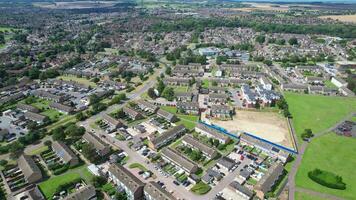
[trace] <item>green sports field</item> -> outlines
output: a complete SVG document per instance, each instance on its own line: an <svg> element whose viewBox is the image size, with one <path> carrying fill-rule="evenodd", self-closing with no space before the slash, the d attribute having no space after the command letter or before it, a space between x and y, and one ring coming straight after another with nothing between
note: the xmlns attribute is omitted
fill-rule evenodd
<svg viewBox="0 0 356 200"><path fill-rule="evenodd" d="M303 159L296 176L296 186L298 187L310 189L319 192L333 195L348 199L354 199L356 196L356 172L355 174L356 158L355 154L356 150L356 139L337 135L332 132L325 135L314 139L309 145L303 157ZM309 179L307 173L316 168L327 171L332 172L342 177L344 183L346 183L346 190L331 189L321 185Z"/></svg>
<svg viewBox="0 0 356 200"><path fill-rule="evenodd" d="M285 93L285 97L288 103L291 114L292 112L294 127L298 137L298 141L301 142L301 133L303 133L304 129L311 128L313 133L317 133L330 127L331 127L347 115L352 112L356 112L356 98L336 97L324 96L293 93Z"/></svg>

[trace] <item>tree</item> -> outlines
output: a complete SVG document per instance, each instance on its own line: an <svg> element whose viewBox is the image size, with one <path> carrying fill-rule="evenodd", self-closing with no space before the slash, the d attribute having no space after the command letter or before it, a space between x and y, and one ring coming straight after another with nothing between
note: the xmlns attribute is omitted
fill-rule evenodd
<svg viewBox="0 0 356 200"><path fill-rule="evenodd" d="M268 66L271 66L273 64L271 60L265 60L262 62Z"/></svg>
<svg viewBox="0 0 356 200"><path fill-rule="evenodd" d="M304 140L308 139L314 136L311 129L305 129L301 136Z"/></svg>
<svg viewBox="0 0 356 200"><path fill-rule="evenodd" d="M264 35L260 35L256 37L255 40L257 42L261 44L263 44L265 41L265 36Z"/></svg>
<svg viewBox="0 0 356 200"><path fill-rule="evenodd" d="M94 104L99 102L100 100L100 99L96 94L92 94L91 96L90 94L89 100L90 104Z"/></svg>
<svg viewBox="0 0 356 200"><path fill-rule="evenodd" d="M97 77L96 77L91 80L91 81L95 83L97 83L101 80Z"/></svg>
<svg viewBox="0 0 356 200"><path fill-rule="evenodd" d="M49 149L52 145L52 141L48 140L47 139L44 143L44 145L48 147Z"/></svg>
<svg viewBox="0 0 356 200"><path fill-rule="evenodd" d="M169 75L170 77L172 73L172 71L171 67L168 67L167 65L165 72L165 74Z"/></svg>
<svg viewBox="0 0 356 200"><path fill-rule="evenodd" d="M219 84L215 81L213 81L212 84L212 86L217 86Z"/></svg>
<svg viewBox="0 0 356 200"><path fill-rule="evenodd" d="M91 162L95 162L96 161L98 156L94 147L92 143L86 143L84 144L83 144L82 148L82 152L85 157Z"/></svg>
<svg viewBox="0 0 356 200"><path fill-rule="evenodd" d="M94 187L99 188L106 184L107 182L106 178L101 176L94 176L91 181Z"/></svg>
<svg viewBox="0 0 356 200"><path fill-rule="evenodd" d="M155 99L158 97L156 95L153 88L149 88L147 92L147 94L150 98Z"/></svg>
<svg viewBox="0 0 356 200"><path fill-rule="evenodd" d="M298 43L298 42L297 38L293 37L289 39L288 42L290 45L297 45Z"/></svg>
<svg viewBox="0 0 356 200"><path fill-rule="evenodd" d="M18 157L23 151L24 149L24 145L19 142L20 141L16 141L8 145L9 149L9 153L11 154L10 156L14 158Z"/></svg>
<svg viewBox="0 0 356 200"><path fill-rule="evenodd" d="M52 136L53 140L58 141L64 141L66 137L66 136L63 131L54 131L53 135Z"/></svg>
<svg viewBox="0 0 356 200"><path fill-rule="evenodd" d="M78 121L82 121L86 119L87 118L85 114L82 112L80 112L75 115L75 116Z"/></svg>
<svg viewBox="0 0 356 200"><path fill-rule="evenodd" d="M162 95L163 90L165 89L165 85L162 80L159 80L157 85L157 89L160 95Z"/></svg>
<svg viewBox="0 0 356 200"><path fill-rule="evenodd" d="M0 160L0 165L3 166L7 165L8 161L3 159L4 160Z"/></svg>
<svg viewBox="0 0 356 200"><path fill-rule="evenodd" d="M174 92L173 88L169 87L166 87L163 92L162 95L162 97L166 98L168 101L173 101L174 99Z"/></svg>
<svg viewBox="0 0 356 200"><path fill-rule="evenodd" d="M255 107L256 109L260 109L260 105L259 101L256 101Z"/></svg>
<svg viewBox="0 0 356 200"><path fill-rule="evenodd" d="M0 44L5 44L6 43L5 39L4 34L0 33Z"/></svg>
<svg viewBox="0 0 356 200"><path fill-rule="evenodd" d="M115 196L115 199L118 200L127 200L127 194L123 192L117 192Z"/></svg>
<svg viewBox="0 0 356 200"><path fill-rule="evenodd" d="M85 128L83 127L79 127L74 124L69 125L67 128L66 128L64 132L66 136L73 137L78 137L82 136L85 132Z"/></svg>
<svg viewBox="0 0 356 200"><path fill-rule="evenodd" d="M37 67L34 67L30 69L29 72L29 78L32 79L38 79L41 72L40 71Z"/></svg>

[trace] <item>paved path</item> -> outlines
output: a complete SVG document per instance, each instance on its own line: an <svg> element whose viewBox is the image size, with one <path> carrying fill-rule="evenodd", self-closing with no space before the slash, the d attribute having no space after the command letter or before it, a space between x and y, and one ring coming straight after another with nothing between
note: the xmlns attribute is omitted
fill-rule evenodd
<svg viewBox="0 0 356 200"><path fill-rule="evenodd" d="M295 182L295 177L298 169L300 165L305 151L309 143L305 141L303 141L303 142L299 149L299 153L298 154L295 162L289 174L289 179L288 183L289 191L289 200L294 200L295 198L295 193L296 189ZM327 129L315 134L313 138L309 139L312 140L322 136L329 133L346 120L347 120L356 115L356 113L351 113L342 119L337 123L331 127ZM324 197L322 196L317 194L323 194L318 192L317 192L309 190L308 191L313 192L315 193L313 194L317 196ZM329 197L333 197L335 196L329 195ZM331 199L335 199L333 198L328 198ZM307 191L307 189L303 189L305 190Z"/></svg>

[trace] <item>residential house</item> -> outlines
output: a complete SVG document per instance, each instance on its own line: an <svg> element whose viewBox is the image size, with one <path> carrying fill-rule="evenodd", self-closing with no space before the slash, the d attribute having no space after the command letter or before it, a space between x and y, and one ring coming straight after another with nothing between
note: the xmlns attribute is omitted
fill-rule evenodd
<svg viewBox="0 0 356 200"><path fill-rule="evenodd" d="M23 174L25 179L27 183L34 183L39 181L43 178L42 173L40 169L35 162L31 157L31 156L23 154L18 158L17 163L19 168Z"/></svg>
<svg viewBox="0 0 356 200"><path fill-rule="evenodd" d="M109 145L103 141L103 140L93 133L91 132L87 132L83 135L83 139L89 143L93 144L94 148L95 148L98 155L103 156L104 156L110 153L111 150Z"/></svg>
<svg viewBox="0 0 356 200"><path fill-rule="evenodd" d="M41 114L35 113L28 111L24 113L25 118L32 121L36 122L38 124L43 124L45 120L47 117Z"/></svg>
<svg viewBox="0 0 356 200"><path fill-rule="evenodd" d="M103 121L107 123L112 126L112 127L117 128L124 126L122 122L116 119L108 114L104 113L102 116Z"/></svg>
<svg viewBox="0 0 356 200"><path fill-rule="evenodd" d="M248 200L252 199L253 195L254 195L253 191L250 190L246 187L242 185L235 181L234 181L230 183L228 187L227 187L222 190L223 195L221 196L225 199L234 200Z"/></svg>
<svg viewBox="0 0 356 200"><path fill-rule="evenodd" d="M18 103L17 105L17 109L24 111L29 111L35 113L39 113L40 111L39 109L33 106L21 103Z"/></svg>
<svg viewBox="0 0 356 200"><path fill-rule="evenodd" d="M96 188L94 186L90 185L86 185L72 193L65 197L64 198L63 200L96 200Z"/></svg>
<svg viewBox="0 0 356 200"><path fill-rule="evenodd" d="M190 135L185 135L182 140L182 143L185 145L190 147L194 149L200 150L203 154L205 156L210 160L211 159L215 158L218 154L218 152L214 149L201 142Z"/></svg>
<svg viewBox="0 0 356 200"><path fill-rule="evenodd" d="M74 112L74 108L70 106L65 105L60 103L54 102L53 102L49 104L49 107L55 109L56 109L60 112L67 114L70 114Z"/></svg>
<svg viewBox="0 0 356 200"><path fill-rule="evenodd" d="M255 93L250 89L249 85L245 85L247 84L243 85L242 85L241 89L242 99L243 97L243 102L245 105L245 107L250 108L255 108L258 100L258 98L257 98Z"/></svg>
<svg viewBox="0 0 356 200"><path fill-rule="evenodd" d="M151 103L141 99L136 102L138 107L142 110L147 111L152 113L156 113L159 108L159 107Z"/></svg>
<svg viewBox="0 0 356 200"><path fill-rule="evenodd" d="M176 104L177 109L181 112L182 111L185 113L194 115L198 115L199 113L199 103L197 102L177 102L177 106Z"/></svg>
<svg viewBox="0 0 356 200"><path fill-rule="evenodd" d="M177 121L177 117L173 114L162 109L160 109L157 111L157 115L162 118L163 118L168 121L171 122L173 122Z"/></svg>
<svg viewBox="0 0 356 200"><path fill-rule="evenodd" d="M276 163L273 163L265 174L258 182L255 187L256 192L258 197L261 199L263 199L267 192L268 193L269 192L282 175L284 171L284 169L283 165L279 162L274 162Z"/></svg>
<svg viewBox="0 0 356 200"><path fill-rule="evenodd" d="M123 106L123 111L127 117L128 115L128 117L133 120L137 120L142 118L143 117L140 113L133 109L129 107L125 106L124 108Z"/></svg>
<svg viewBox="0 0 356 200"><path fill-rule="evenodd" d="M120 190L125 192L127 196L128 200L142 200L144 196L144 183L128 170L124 167L120 165L115 163L116 164L110 164L108 171L108 176L109 178Z"/></svg>
<svg viewBox="0 0 356 200"><path fill-rule="evenodd" d="M186 102L191 102L193 98L193 93L189 92L178 92L180 93L176 93L175 96L177 101Z"/></svg>
<svg viewBox="0 0 356 200"><path fill-rule="evenodd" d="M232 111L230 107L226 105L212 105L210 111L210 116L214 118L218 118L223 120L226 119L231 119L232 113Z"/></svg>
<svg viewBox="0 0 356 200"><path fill-rule="evenodd" d="M305 85L301 84L295 84L291 83L289 84L281 84L281 89L283 89L285 91L302 92L303 92L307 90L309 88Z"/></svg>
<svg viewBox="0 0 356 200"><path fill-rule="evenodd" d="M157 183L153 181L151 181L145 185L144 190L144 195L146 200L176 200L176 199L172 194L168 192L164 189Z"/></svg>
<svg viewBox="0 0 356 200"><path fill-rule="evenodd" d="M225 144L229 143L231 141L230 137L227 136L222 133L221 133L214 129L207 126L207 125L200 123L198 123L195 128L195 131L203 135L205 135L210 138L212 138L218 140L219 140L220 143Z"/></svg>
<svg viewBox="0 0 356 200"><path fill-rule="evenodd" d="M331 82L339 88L344 87L342 86L346 87L347 86L347 82L342 79L343 78L337 77L332 77Z"/></svg>
<svg viewBox="0 0 356 200"><path fill-rule="evenodd" d="M261 84L262 84L264 89L268 90L272 90L272 86L273 86L271 81L265 76L261 76L259 80Z"/></svg>
<svg viewBox="0 0 356 200"><path fill-rule="evenodd" d="M161 152L162 158L166 161L172 163L177 166L179 167L189 174L195 173L198 169L198 166L194 163L185 157L181 155L182 154L178 152L168 147L169 148L164 148Z"/></svg>
<svg viewBox="0 0 356 200"><path fill-rule="evenodd" d="M163 80L164 84L168 85L181 86L188 86L190 84L191 80L190 78L177 78L171 77L167 77Z"/></svg>
<svg viewBox="0 0 356 200"><path fill-rule="evenodd" d="M183 124L176 126L169 130L158 135L155 133L153 133L147 137L149 141L148 146L153 149L158 149L174 140L186 132L186 128Z"/></svg>
<svg viewBox="0 0 356 200"><path fill-rule="evenodd" d="M339 92L343 95L346 96L351 97L355 96L354 92L349 89L345 86L343 86L339 88Z"/></svg>
<svg viewBox="0 0 356 200"><path fill-rule="evenodd" d="M221 157L216 164L220 167L220 169L225 171L226 172L232 171L236 165L235 161L233 159L223 156L225 157Z"/></svg>
<svg viewBox="0 0 356 200"><path fill-rule="evenodd" d="M79 164L79 159L67 145L60 141L54 141L52 144L52 149L61 160L64 164L69 164L69 166L75 166Z"/></svg>
<svg viewBox="0 0 356 200"><path fill-rule="evenodd" d="M227 103L228 98L229 97L225 94L211 93L213 94L209 94L208 97L209 102L211 102L217 104L223 104Z"/></svg>
<svg viewBox="0 0 356 200"><path fill-rule="evenodd" d="M58 103L61 102L62 102L68 99L68 97L66 96L62 96L56 95L46 91L42 90L36 90L32 92L32 96L33 95L40 98L53 101Z"/></svg>

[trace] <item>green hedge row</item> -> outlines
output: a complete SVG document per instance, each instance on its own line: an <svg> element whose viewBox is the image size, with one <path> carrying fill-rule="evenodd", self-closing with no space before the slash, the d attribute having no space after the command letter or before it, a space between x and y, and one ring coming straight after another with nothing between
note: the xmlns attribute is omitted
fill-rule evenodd
<svg viewBox="0 0 356 200"><path fill-rule="evenodd" d="M346 184L342 182L342 177L336 175L330 172L319 170L321 169L314 169L314 170L309 172L308 175L309 178L323 186L335 189L344 190L346 189Z"/></svg>

